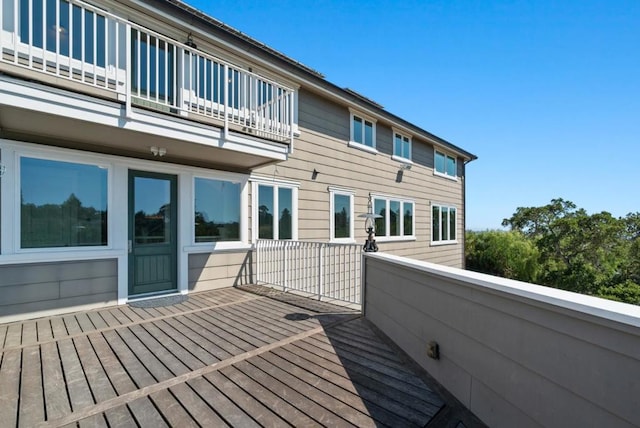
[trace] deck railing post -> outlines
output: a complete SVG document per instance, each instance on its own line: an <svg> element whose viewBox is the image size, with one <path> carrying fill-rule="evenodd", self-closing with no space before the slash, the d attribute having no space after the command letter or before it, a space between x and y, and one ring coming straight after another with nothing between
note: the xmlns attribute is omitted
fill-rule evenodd
<svg viewBox="0 0 640 428"><path fill-rule="evenodd" d="M320 244L318 254L318 267L319 265L318 273L318 298L320 301L324 293L324 262L325 248L325 244Z"/></svg>
<svg viewBox="0 0 640 428"><path fill-rule="evenodd" d="M131 25L127 22L125 33L125 77L125 116L128 120L132 118L132 102L131 98L132 82L133 77L131 73L132 67L132 61L131 54L132 56L131 45L131 34L132 30Z"/></svg>
<svg viewBox="0 0 640 428"><path fill-rule="evenodd" d="M224 72L224 88L223 86L224 94L224 107L223 105L224 113L224 138L227 139L229 134L229 89L230 83L229 69L227 64L224 64L223 68Z"/></svg>
<svg viewBox="0 0 640 428"><path fill-rule="evenodd" d="M288 275L287 277L288 265L288 246L286 242L282 245L283 261L283 284L282 282L283 291L286 291L287 287L287 283Z"/></svg>

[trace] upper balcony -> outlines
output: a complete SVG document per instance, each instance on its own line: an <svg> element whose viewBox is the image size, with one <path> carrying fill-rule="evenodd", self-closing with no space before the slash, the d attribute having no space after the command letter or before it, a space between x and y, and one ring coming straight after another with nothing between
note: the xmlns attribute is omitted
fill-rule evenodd
<svg viewBox="0 0 640 428"><path fill-rule="evenodd" d="M102 99L116 102L125 121L135 117L134 110L159 113L166 119L170 114L175 121L186 120L197 126L207 125L221 131L220 140L229 140L230 134L241 135L262 143L279 145L278 151L292 142L294 136L295 90L199 50L191 43L185 44L88 4L73 0L0 0L0 71L71 91L76 94L98 95Z"/></svg>

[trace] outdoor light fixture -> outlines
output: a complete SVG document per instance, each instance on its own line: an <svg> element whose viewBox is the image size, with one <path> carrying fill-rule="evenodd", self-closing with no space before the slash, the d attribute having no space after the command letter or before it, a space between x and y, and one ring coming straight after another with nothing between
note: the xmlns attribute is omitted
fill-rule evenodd
<svg viewBox="0 0 640 428"><path fill-rule="evenodd" d="M373 209L371 193L368 198L368 206L367 213L358 215L361 218L365 218L365 231L367 232L368 236L363 247L363 251L368 252L378 252L378 247L375 240L375 219L383 217L378 214L373 213Z"/></svg>
<svg viewBox="0 0 640 428"><path fill-rule="evenodd" d="M166 148L161 147L151 146L150 148L150 152L154 155L152 156L157 156L161 157L165 156L167 151Z"/></svg>
<svg viewBox="0 0 640 428"><path fill-rule="evenodd" d="M402 163L400 169L404 171L406 170L410 170L412 168L412 164L408 163Z"/></svg>
<svg viewBox="0 0 640 428"><path fill-rule="evenodd" d="M0 178L3 174L4 176L5 170L6 172L6 167L4 165L0 164Z"/></svg>
<svg viewBox="0 0 640 428"><path fill-rule="evenodd" d="M193 36L192 33L189 33L186 40L185 45L191 48L196 49L197 49L197 45L196 44L193 40Z"/></svg>

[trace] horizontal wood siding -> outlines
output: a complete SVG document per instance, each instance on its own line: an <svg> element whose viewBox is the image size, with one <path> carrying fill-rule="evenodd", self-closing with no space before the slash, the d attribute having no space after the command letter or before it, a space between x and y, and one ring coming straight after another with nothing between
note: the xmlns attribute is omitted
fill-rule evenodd
<svg viewBox="0 0 640 428"><path fill-rule="evenodd" d="M75 307L96 304L115 303L117 299L117 264L115 259L52 263L22 264L0 266L0 321L19 314L35 313L43 311L56 310L71 310Z"/></svg>
<svg viewBox="0 0 640 428"><path fill-rule="evenodd" d="M330 204L328 186L342 187L356 192L354 206L356 242L363 243L365 239L364 221L356 216L367 211L367 198L370 193L381 194L391 197L411 199L415 202L414 213L416 241L379 242L380 251L462 268L463 258L463 215L464 211L463 176L454 181L433 174L433 146L413 136L412 143L414 165L411 170L400 173L400 163L391 159L393 144L392 139L393 135L390 124L378 122L376 132L378 154L373 154L348 146L350 113L347 107L332 103L302 88L299 94L299 123L301 135L295 142L295 150L287 161L276 166L268 166L258 169L256 173L266 176L299 181L299 240L328 241L330 224L329 215ZM458 244L431 246L431 202L449 204L458 208L457 225ZM462 159L458 159L459 173L463 170ZM315 168L319 173L314 181L311 175Z"/></svg>
<svg viewBox="0 0 640 428"><path fill-rule="evenodd" d="M234 286L250 284L254 280L253 276L254 268L254 252L245 250L244 251L214 252L216 253L193 254L189 254L189 271L188 278L190 291L200 291L211 290Z"/></svg>

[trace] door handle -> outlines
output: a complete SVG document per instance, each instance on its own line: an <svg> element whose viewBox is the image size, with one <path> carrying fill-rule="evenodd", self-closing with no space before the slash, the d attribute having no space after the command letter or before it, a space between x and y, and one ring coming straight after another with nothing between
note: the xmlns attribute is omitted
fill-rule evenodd
<svg viewBox="0 0 640 428"><path fill-rule="evenodd" d="M128 240L128 253L132 253L132 240Z"/></svg>

